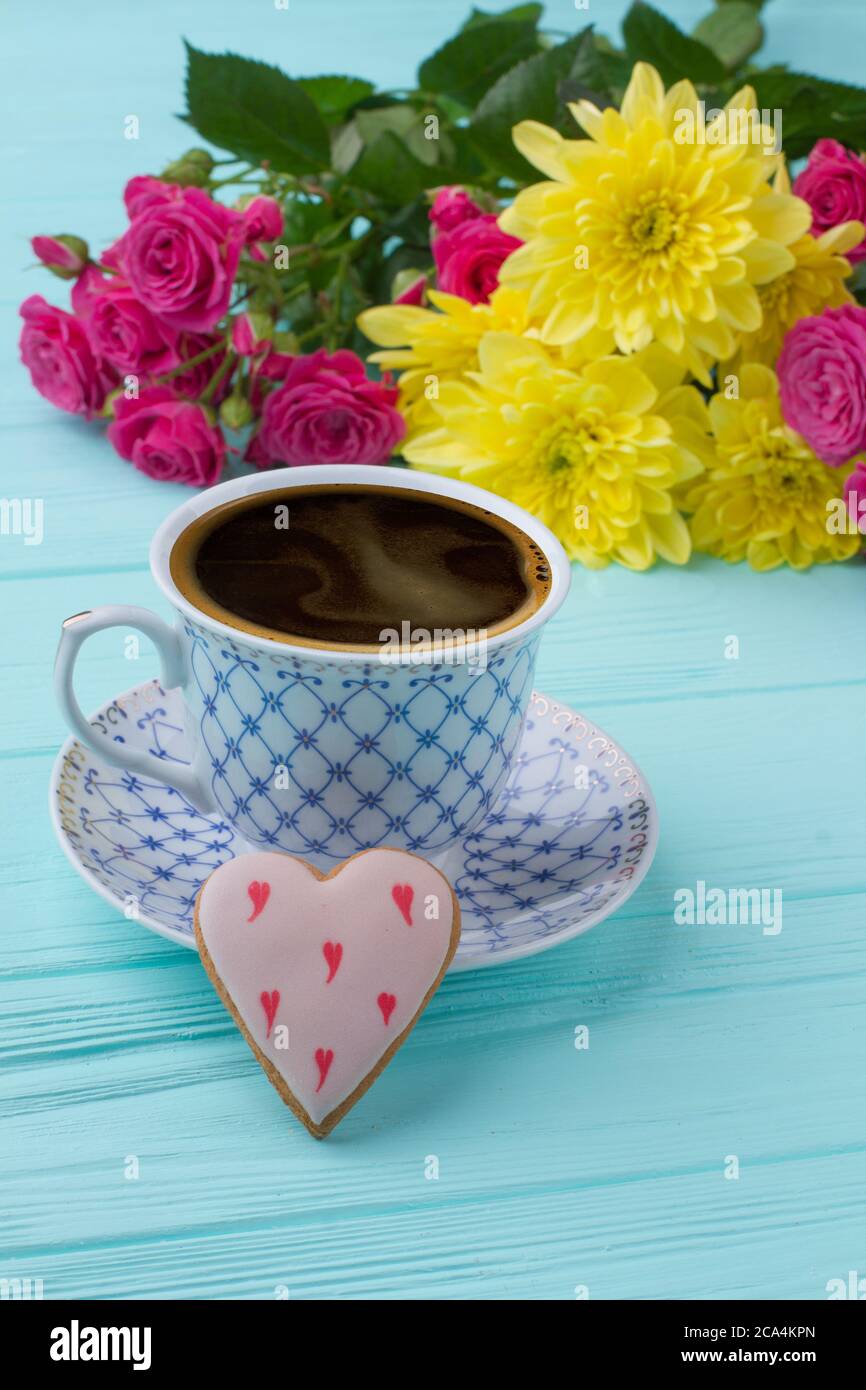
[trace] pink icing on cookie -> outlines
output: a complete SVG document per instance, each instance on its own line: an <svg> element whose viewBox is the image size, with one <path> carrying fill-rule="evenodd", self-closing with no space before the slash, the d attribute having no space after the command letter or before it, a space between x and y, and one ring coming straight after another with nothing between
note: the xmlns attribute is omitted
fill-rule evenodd
<svg viewBox="0 0 866 1390"><path fill-rule="evenodd" d="M252 1039L312 1121L317 1126L359 1086L412 1021L439 974L451 948L454 910L450 887L437 868L402 850L371 850L347 862L334 876L320 881L304 863L282 854L256 851L221 865L204 884L198 900L197 924L214 969ZM267 908L251 933L247 927L252 884L268 885ZM413 902L416 906L414 930L406 931Z"/></svg>
<svg viewBox="0 0 866 1390"><path fill-rule="evenodd" d="M400 911L407 925L412 926L411 908L414 895L414 891L411 884L395 884L391 891L393 899Z"/></svg>

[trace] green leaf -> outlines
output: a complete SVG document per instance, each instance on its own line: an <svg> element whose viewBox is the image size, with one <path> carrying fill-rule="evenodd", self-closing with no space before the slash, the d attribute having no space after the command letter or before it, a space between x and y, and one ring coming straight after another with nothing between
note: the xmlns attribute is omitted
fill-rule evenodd
<svg viewBox="0 0 866 1390"><path fill-rule="evenodd" d="M750 78L755 88L759 106L781 121L782 142L788 159L806 155L817 140L823 137L835 138L842 143L859 149L866 146L866 90L848 84L832 82L806 74L790 72L782 68L769 68L755 73Z"/></svg>
<svg viewBox="0 0 866 1390"><path fill-rule="evenodd" d="M724 79L725 70L719 58L699 41L684 34L667 18L642 0L638 0L627 13L622 26L628 57L632 62L643 61L650 63L657 69L666 85L687 78L695 83L713 83Z"/></svg>
<svg viewBox="0 0 866 1390"><path fill-rule="evenodd" d="M488 12L474 7L462 27L462 31L490 21L524 21L536 24L543 14L543 5L539 3L527 3L516 5L510 9L496 13Z"/></svg>
<svg viewBox="0 0 866 1390"><path fill-rule="evenodd" d="M631 75L633 64L624 52L615 49L600 35L595 37L595 51L590 69L582 76L582 80L600 92L612 95L616 98L615 104L619 105Z"/></svg>
<svg viewBox="0 0 866 1390"><path fill-rule="evenodd" d="M471 130L468 125L450 128L448 138L453 150L453 159L456 175L455 182L466 184L474 183L484 175L486 168L485 164L473 142Z"/></svg>
<svg viewBox="0 0 866 1390"><path fill-rule="evenodd" d="M550 125L561 126L578 138L580 133L570 115L558 98L557 89L560 82L586 70L586 61L581 56L585 48L594 49L592 32L589 28L564 43L522 61L501 77L482 99L470 123L470 137L494 171L522 182L538 179L538 173L515 148L512 137L513 127L522 120L534 120Z"/></svg>
<svg viewBox="0 0 866 1390"><path fill-rule="evenodd" d="M386 243L390 238L395 237L419 250L426 248L429 253L430 240L429 201L425 198L420 198L414 203L398 206L393 209L382 226L383 239ZM374 245L372 253L381 264L381 249Z"/></svg>
<svg viewBox="0 0 866 1390"><path fill-rule="evenodd" d="M380 136L388 134L402 146L397 168L410 198L425 188L449 182L469 182L482 168L474 151L469 149L463 130L431 127L431 113L418 110L406 104L393 104L373 109L357 109L351 122L334 133L333 166L339 172L346 173L351 181L366 180L362 186L384 197L390 207L393 203L393 190L386 187L387 182L380 167L383 154L394 148L393 144L379 145ZM375 145L375 154L364 160L363 155Z"/></svg>
<svg viewBox="0 0 866 1390"><path fill-rule="evenodd" d="M478 22L455 36L421 64L418 75L419 86L429 92L442 93L453 98L469 109L474 107L497 79L517 62L538 51L539 45L535 24L531 22L493 19Z"/></svg>
<svg viewBox="0 0 866 1390"><path fill-rule="evenodd" d="M186 93L189 123L208 141L255 165L267 161L273 171L294 174L314 173L328 167L331 154L327 129L311 98L302 87L273 66L231 54L204 54L187 43Z"/></svg>
<svg viewBox="0 0 866 1390"><path fill-rule="evenodd" d="M333 213L331 208L325 201L314 201L292 196L283 204L284 226L283 240L290 245L308 244L333 221Z"/></svg>
<svg viewBox="0 0 866 1390"><path fill-rule="evenodd" d="M331 165L335 172L345 174L357 160L363 149L363 141L355 121L351 120L347 123L334 129L332 133L331 148Z"/></svg>
<svg viewBox="0 0 866 1390"><path fill-rule="evenodd" d="M427 138L427 123L429 113L418 111L406 104L375 109L359 110L355 116L355 123L365 145L370 144L384 131L392 131L421 163L431 165L450 159L453 151L446 134L436 139Z"/></svg>
<svg viewBox="0 0 866 1390"><path fill-rule="evenodd" d="M339 123L356 104L373 94L375 90L374 84L364 79L349 76L333 75L297 78L297 85L302 87L314 103L324 121L329 125Z"/></svg>
<svg viewBox="0 0 866 1390"><path fill-rule="evenodd" d="M559 96L562 104L584 97L592 101L601 108L612 103L608 98L625 90L631 73L632 64L624 53L614 48L604 36L593 33L590 41L587 31L583 31L584 40L579 47L567 78L559 84Z"/></svg>
<svg viewBox="0 0 866 1390"><path fill-rule="evenodd" d="M410 152L405 143L392 130L385 130L366 146L357 162L352 167L349 174L352 183L376 195L388 206L396 206L410 202L424 191L427 186L438 181L430 175L429 169Z"/></svg>
<svg viewBox="0 0 866 1390"><path fill-rule="evenodd" d="M694 29L694 36L707 46L720 58L726 69L732 71L760 48L764 40L764 30L758 18L756 8L747 0L730 0L704 18Z"/></svg>
<svg viewBox="0 0 866 1390"><path fill-rule="evenodd" d="M299 334L312 327L321 318L321 312L316 303L314 296L307 287L302 293L294 296L283 308L283 316L292 333Z"/></svg>

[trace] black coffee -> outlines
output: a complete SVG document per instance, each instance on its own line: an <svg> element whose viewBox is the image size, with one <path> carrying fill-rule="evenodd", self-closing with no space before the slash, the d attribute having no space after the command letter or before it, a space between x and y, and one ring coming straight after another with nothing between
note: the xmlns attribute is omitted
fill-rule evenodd
<svg viewBox="0 0 866 1390"><path fill-rule="evenodd" d="M549 565L542 551L523 532L478 507L398 489L338 484L270 493L225 504L186 528L172 550L171 571L178 588L197 606L227 622L287 640L342 646L377 646L387 630L436 632L494 630L522 621L542 603L550 587Z"/></svg>

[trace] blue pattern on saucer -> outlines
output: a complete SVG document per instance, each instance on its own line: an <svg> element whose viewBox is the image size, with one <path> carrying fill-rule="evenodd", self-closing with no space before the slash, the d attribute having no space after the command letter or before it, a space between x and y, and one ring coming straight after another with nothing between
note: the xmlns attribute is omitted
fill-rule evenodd
<svg viewBox="0 0 866 1390"><path fill-rule="evenodd" d="M429 855L453 882L463 914L461 940L452 969L471 969L529 955L584 932L625 902L650 867L657 841L657 816L651 792L637 768L608 736L577 713L534 693L508 780L482 825L442 856ZM211 870L249 848L225 820L200 814L177 790L110 767L72 738L57 757L52 784L52 804L58 837L73 865L123 912L186 945L193 946L192 913L196 892ZM91 723L105 738L146 748L167 762L186 762L182 697L153 681L112 702Z"/></svg>

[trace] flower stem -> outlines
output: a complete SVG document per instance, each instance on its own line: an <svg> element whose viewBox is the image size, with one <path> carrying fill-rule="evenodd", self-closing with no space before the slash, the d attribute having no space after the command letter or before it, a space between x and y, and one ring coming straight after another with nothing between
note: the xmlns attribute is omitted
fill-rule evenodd
<svg viewBox="0 0 866 1390"><path fill-rule="evenodd" d="M325 324L321 322L315 324L296 337L299 348L316 338L322 336L325 330Z"/></svg>
<svg viewBox="0 0 866 1390"><path fill-rule="evenodd" d="M262 180L265 176L263 172L253 165L248 165L237 173L219 181L211 182L210 187L211 191L227 186L242 183L247 181L249 175L255 174Z"/></svg>
<svg viewBox="0 0 866 1390"><path fill-rule="evenodd" d="M237 354L228 350L223 361L215 372L199 399L199 403L206 404L212 400L219 385L234 366L237 360Z"/></svg>
<svg viewBox="0 0 866 1390"><path fill-rule="evenodd" d="M157 384L163 384L181 375L220 352L225 350L225 343L221 341L212 345L195 356L179 364L174 368L153 378Z"/></svg>

